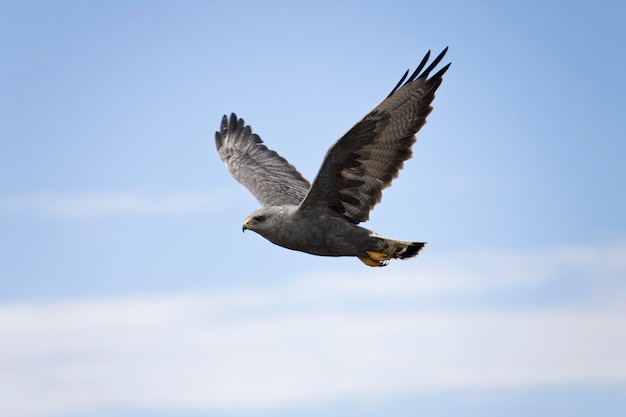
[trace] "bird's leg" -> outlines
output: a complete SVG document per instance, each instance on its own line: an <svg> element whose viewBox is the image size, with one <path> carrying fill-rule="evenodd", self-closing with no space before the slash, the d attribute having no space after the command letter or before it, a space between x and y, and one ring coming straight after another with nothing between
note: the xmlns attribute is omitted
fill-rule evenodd
<svg viewBox="0 0 626 417"><path fill-rule="evenodd" d="M365 265L375 267L379 267L386 266L389 259L390 259L388 254L383 252L371 251L366 251L367 257L358 257Z"/></svg>

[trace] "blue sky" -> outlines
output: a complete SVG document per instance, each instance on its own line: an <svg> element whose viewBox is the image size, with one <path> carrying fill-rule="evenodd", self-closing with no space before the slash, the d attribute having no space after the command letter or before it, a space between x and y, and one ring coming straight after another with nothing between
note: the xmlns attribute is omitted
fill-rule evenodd
<svg viewBox="0 0 626 417"><path fill-rule="evenodd" d="M47 2L0 2L0 399L0 417L149 416L459 416L622 416L626 410L626 255L625 130L622 121L626 101L625 6L617 2L313 2ZM384 269L367 269L357 259L316 257L275 247L253 233L241 234L241 223L259 203L226 172L214 149L214 134L224 113L236 112L272 147L312 180L328 147L387 95L406 69L415 67L429 48L436 53L448 45L451 65L434 102L435 108L418 137L413 156L364 226L393 238L430 242L417 259L393 262Z"/></svg>

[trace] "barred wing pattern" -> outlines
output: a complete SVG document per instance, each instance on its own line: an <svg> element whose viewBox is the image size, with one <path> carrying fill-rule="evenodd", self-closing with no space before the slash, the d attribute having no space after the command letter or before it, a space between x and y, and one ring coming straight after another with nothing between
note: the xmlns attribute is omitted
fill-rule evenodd
<svg viewBox="0 0 626 417"><path fill-rule="evenodd" d="M297 171L295 167L277 153L267 148L259 136L252 133L250 126L246 125L243 119L239 119L233 112L229 118L223 117L220 131L216 132L215 141L218 152L222 160L233 177L248 189L263 206L270 206L290 204L296 205L300 204L310 187L309 182Z"/></svg>
<svg viewBox="0 0 626 417"><path fill-rule="evenodd" d="M329 149L316 178L299 209L339 214L351 222L357 223L369 220L369 213L382 197L382 190L391 185L392 180L396 178L405 161L412 156L411 146L417 141L415 135L426 122L426 118L432 110L431 104L436 90L442 81L442 77L451 64L448 64L428 79L430 73L439 63L446 53L447 48L422 72L430 56L430 50L413 73L407 80L408 70L386 99L351 129Z"/></svg>

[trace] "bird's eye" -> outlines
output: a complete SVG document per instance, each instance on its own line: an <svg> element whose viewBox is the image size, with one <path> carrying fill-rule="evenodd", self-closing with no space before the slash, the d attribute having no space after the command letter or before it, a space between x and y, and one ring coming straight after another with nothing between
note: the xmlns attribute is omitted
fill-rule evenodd
<svg viewBox="0 0 626 417"><path fill-rule="evenodd" d="M264 222L266 219L267 218L263 215L257 215L259 216L254 216L254 220L258 222Z"/></svg>

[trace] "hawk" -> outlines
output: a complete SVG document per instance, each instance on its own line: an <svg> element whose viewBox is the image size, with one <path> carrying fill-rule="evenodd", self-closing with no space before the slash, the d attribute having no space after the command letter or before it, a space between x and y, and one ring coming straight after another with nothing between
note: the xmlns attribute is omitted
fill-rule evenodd
<svg viewBox="0 0 626 417"><path fill-rule="evenodd" d="M369 219L369 213L381 199L383 190L396 178L405 161L412 156L412 146L417 140L415 135L426 122L426 118L432 110L431 103L450 63L429 76L447 52L447 47L424 69L430 58L429 50L411 76L408 70L385 99L337 141L327 152L316 178L311 185L293 165L274 151L270 150L242 119L233 114L223 117L220 130L214 136L218 154L233 177L250 191L263 207L253 212L243 222L243 231L252 230L277 245L290 249L322 256L355 256L366 265L374 267L385 266L390 259L404 259L416 256L427 243L395 240L383 237L357 224Z"/></svg>

